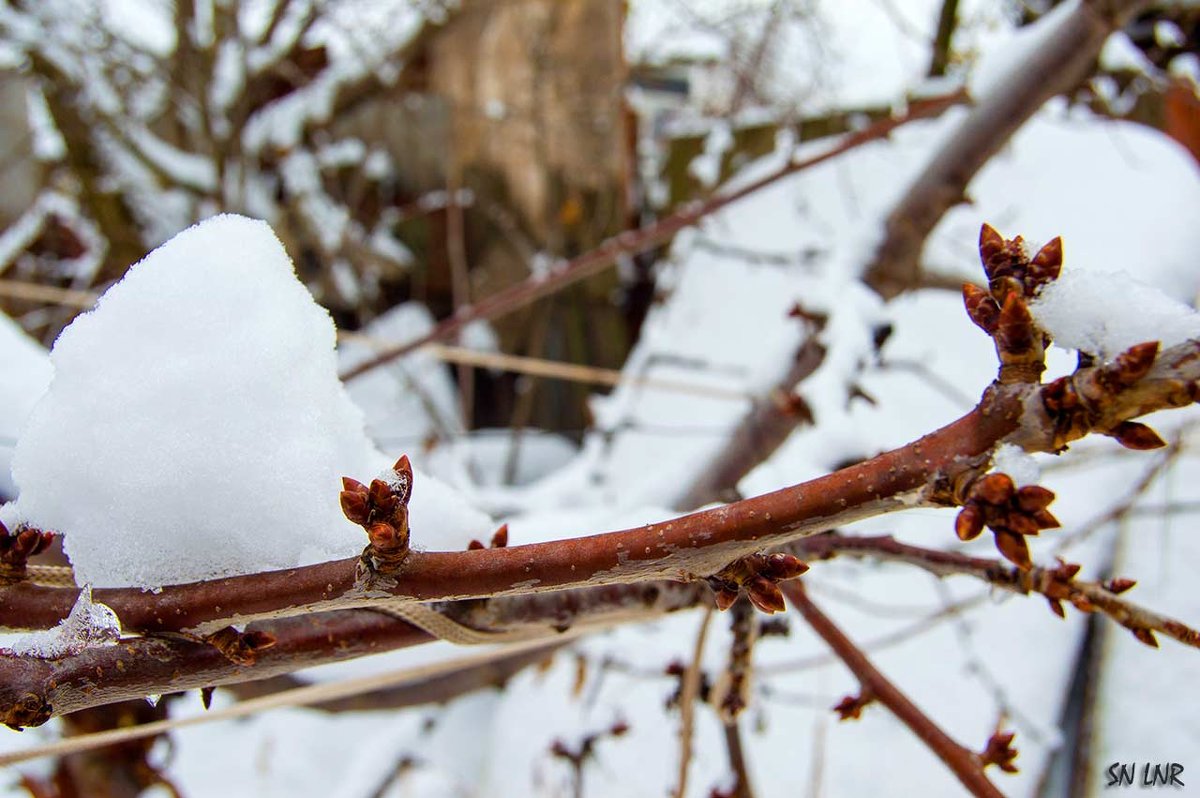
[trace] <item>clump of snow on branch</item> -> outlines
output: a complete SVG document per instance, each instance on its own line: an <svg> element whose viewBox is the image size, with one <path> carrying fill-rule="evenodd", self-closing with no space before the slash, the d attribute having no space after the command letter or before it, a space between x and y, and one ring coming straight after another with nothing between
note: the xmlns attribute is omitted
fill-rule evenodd
<svg viewBox="0 0 1200 798"><path fill-rule="evenodd" d="M44 659L56 659L79 652L88 647L117 641L120 637L120 624L116 613L106 605L92 601L91 586L85 586L68 616L55 627L21 636L7 646L7 650L14 654Z"/></svg>
<svg viewBox="0 0 1200 798"><path fill-rule="evenodd" d="M21 493L15 512L28 523L62 533L78 579L99 586L129 585L147 587L290 566L351 555L361 543L354 527L342 517L335 499L340 475L374 473L375 455L363 432L361 416L336 378L333 323L297 280L287 254L266 224L237 216L219 216L187 230L131 268L126 277L102 297L95 311L79 317L59 338L50 355L56 374L18 443L13 469Z"/></svg>
<svg viewBox="0 0 1200 798"><path fill-rule="evenodd" d="M993 467L996 472L1004 473L1010 476L1018 487L1038 484L1041 476L1040 468L1034 457L1026 452L1021 447L1008 443L999 445L993 456Z"/></svg>
<svg viewBox="0 0 1200 798"><path fill-rule="evenodd" d="M1109 359L1136 344L1148 341L1160 341L1164 348L1200 336L1200 315L1194 309L1139 281L1124 272L1093 272L1066 269L1058 280L1048 285L1029 307L1036 320L1059 346L1083 351Z"/></svg>

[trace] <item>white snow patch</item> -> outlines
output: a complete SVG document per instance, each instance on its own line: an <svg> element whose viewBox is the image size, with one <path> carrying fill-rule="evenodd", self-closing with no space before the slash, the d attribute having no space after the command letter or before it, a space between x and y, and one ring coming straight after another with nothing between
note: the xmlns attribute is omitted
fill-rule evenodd
<svg viewBox="0 0 1200 798"><path fill-rule="evenodd" d="M1041 474L1040 467L1034 457L1020 447L1013 444L1006 443L999 446L993 456L993 470L1010 476L1018 487L1039 484Z"/></svg>
<svg viewBox="0 0 1200 798"><path fill-rule="evenodd" d="M49 356L56 372L49 390L34 411L14 457L14 477L21 494L16 511L30 524L61 532L79 580L101 586L138 586L143 588L298 565L349 555L361 545L361 533L341 516L336 497L340 475L368 474L378 469L361 418L336 378L333 323L298 281L284 249L265 223L227 214L184 231L136 265L100 299L96 310L78 317L61 335Z"/></svg>
<svg viewBox="0 0 1200 798"><path fill-rule="evenodd" d="M1200 337L1200 315L1194 309L1123 272L1090 272L1068 269L1054 282L1046 286L1030 306L1031 313L1059 346L1088 352L1110 359L1135 344L1158 340L1164 348Z"/></svg>

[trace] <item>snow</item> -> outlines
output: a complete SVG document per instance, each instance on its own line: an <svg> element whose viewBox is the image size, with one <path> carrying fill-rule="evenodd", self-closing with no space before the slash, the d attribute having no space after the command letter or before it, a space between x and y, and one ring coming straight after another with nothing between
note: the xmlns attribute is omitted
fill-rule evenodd
<svg viewBox="0 0 1200 798"><path fill-rule="evenodd" d="M1193 308L1122 272L1105 272L1065 268L1059 279L1045 287L1029 307L1039 325L1049 333L1056 345L1099 355L1107 361L1135 344L1158 340L1164 348L1192 339L1200 339L1200 315Z"/></svg>
<svg viewBox="0 0 1200 798"><path fill-rule="evenodd" d="M996 450L993 456L993 471L1006 474L1012 478L1017 487L1040 484L1040 468L1036 459L1019 447L1012 444L1001 444Z"/></svg>
<svg viewBox="0 0 1200 798"><path fill-rule="evenodd" d="M120 624L115 612L105 605L92 600L91 586L85 586L67 618L51 629L31 633L18 638L6 647L7 651L19 656L27 656L42 659L57 659L80 652L86 647L117 641L120 637Z"/></svg>
<svg viewBox="0 0 1200 798"><path fill-rule="evenodd" d="M49 356L56 372L49 390L34 411L14 457L14 476L21 493L15 512L28 523L61 532L78 580L100 586L130 585L146 588L351 556L363 546L361 531L343 518L336 500L340 476L374 474L383 464L363 432L362 417L336 378L333 323L297 280L281 244L264 223L227 214L187 229L138 264L99 300L97 309L76 319L59 338ZM419 479L413 498L413 527L441 530L451 542L467 541L491 525L441 484Z"/></svg>

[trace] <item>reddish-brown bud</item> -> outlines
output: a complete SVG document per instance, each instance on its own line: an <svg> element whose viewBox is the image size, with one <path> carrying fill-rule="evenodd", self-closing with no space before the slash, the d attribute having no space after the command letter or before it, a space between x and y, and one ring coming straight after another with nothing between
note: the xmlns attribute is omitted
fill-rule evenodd
<svg viewBox="0 0 1200 798"><path fill-rule="evenodd" d="M508 545L508 524L503 524L496 530L491 539L491 548L504 548Z"/></svg>
<svg viewBox="0 0 1200 798"><path fill-rule="evenodd" d="M1059 600L1047 597L1046 599L1052 612L1061 618L1065 619L1066 615L1064 608Z"/></svg>
<svg viewBox="0 0 1200 798"><path fill-rule="evenodd" d="M367 489L365 485L352 478L343 476L342 478L343 490L365 494L367 493Z"/></svg>
<svg viewBox="0 0 1200 798"><path fill-rule="evenodd" d="M994 333L998 325L1000 314L1000 307L988 292L971 283L964 283L962 290L964 304L969 317L973 323L990 336Z"/></svg>
<svg viewBox="0 0 1200 798"><path fill-rule="evenodd" d="M1039 530L1059 528L1061 525L1057 518L1049 512L1045 510L1039 510L1031 515Z"/></svg>
<svg viewBox="0 0 1200 798"><path fill-rule="evenodd" d="M1136 584L1136 580L1125 578L1114 578L1106 582L1104 586L1108 591L1114 594L1121 594L1133 588Z"/></svg>
<svg viewBox="0 0 1200 798"><path fill-rule="evenodd" d="M763 576L772 581L782 581L797 577L808 571L809 567L805 562L791 554L781 553L773 553L766 556L760 571Z"/></svg>
<svg viewBox="0 0 1200 798"><path fill-rule="evenodd" d="M997 346L1002 352L1015 355L1028 352L1033 348L1035 340L1035 330L1032 317L1024 300L1015 293L1011 293L1006 297L1000 313L994 335Z"/></svg>
<svg viewBox="0 0 1200 798"><path fill-rule="evenodd" d="M1032 566L1028 545L1024 537L1014 532L1003 530L995 531L995 541L997 548L1004 557L1022 570L1030 570Z"/></svg>
<svg viewBox="0 0 1200 798"><path fill-rule="evenodd" d="M1004 520L1003 526L1015 533L1022 535L1037 535L1039 530L1038 526L1034 519L1029 515L1014 511L1007 514Z"/></svg>
<svg viewBox="0 0 1200 798"><path fill-rule="evenodd" d="M1055 280L1059 276L1063 260L1062 237L1055 237L1041 248L1030 263L1027 274L1029 289L1034 290L1051 281Z"/></svg>
<svg viewBox="0 0 1200 798"><path fill-rule="evenodd" d="M480 541L476 539L473 539L469 541L467 548L468 551L478 550L482 550L486 548L484 544Z"/></svg>
<svg viewBox="0 0 1200 798"><path fill-rule="evenodd" d="M1117 356L1109 368L1113 376L1121 386L1129 387L1144 377L1150 370L1157 356L1160 346L1159 341L1151 341L1138 344L1131 347Z"/></svg>
<svg viewBox="0 0 1200 798"><path fill-rule="evenodd" d="M714 587L714 600L718 610L723 611L728 610L736 601L739 595L739 590L726 586Z"/></svg>
<svg viewBox="0 0 1200 798"><path fill-rule="evenodd" d="M1157 640L1154 634L1151 630L1143 628L1136 628L1131 630L1136 639L1148 646L1155 648L1159 647Z"/></svg>
<svg viewBox="0 0 1200 798"><path fill-rule="evenodd" d="M1005 249L1005 240L994 228L985 223L981 228L979 240L979 252L982 266L988 278L992 280L996 262L1003 256Z"/></svg>
<svg viewBox="0 0 1200 798"><path fill-rule="evenodd" d="M1017 492L1017 506L1022 510L1028 513L1033 513L1046 508L1053 502L1055 495L1053 491L1038 485L1029 485L1020 488Z"/></svg>
<svg viewBox="0 0 1200 798"><path fill-rule="evenodd" d="M757 608L766 613L782 612L786 610L783 594L777 585L772 581L764 577L759 576L747 580L744 586L749 599Z"/></svg>
<svg viewBox="0 0 1200 798"><path fill-rule="evenodd" d="M960 540L969 541L979 536L984 528L984 514L976 504L968 504L959 513L955 521L955 531Z"/></svg>
<svg viewBox="0 0 1200 798"><path fill-rule="evenodd" d="M1164 447L1168 444L1151 428L1138 422L1126 421L1119 424L1105 434L1111 436L1126 448L1136 450L1150 450Z"/></svg>
<svg viewBox="0 0 1200 798"><path fill-rule="evenodd" d="M401 542L397 530L389 524L383 523L375 523L370 526L368 530L368 535L371 545L380 550L388 550L396 548Z"/></svg>
<svg viewBox="0 0 1200 798"><path fill-rule="evenodd" d="M397 498L403 503L407 504L411 496L413 484L413 471L409 459L407 455L402 455L393 466L393 469L400 478L401 484L397 493Z"/></svg>
<svg viewBox="0 0 1200 798"><path fill-rule="evenodd" d="M852 719L859 719L863 710L873 700L865 691L859 695L855 696L846 695L838 704L832 708L839 716L839 721L844 721Z"/></svg>
<svg viewBox="0 0 1200 798"><path fill-rule="evenodd" d="M1018 772L1018 768L1013 763L1019 752L1011 745L1016 734L1012 732L1003 733L998 731L989 738L984 749L980 754L980 760L983 767L995 765L1005 772L1012 773Z"/></svg>
<svg viewBox="0 0 1200 798"><path fill-rule="evenodd" d="M1007 504L1015 494L1016 489L1013 480L1006 474L998 472L986 475L976 482L971 492L973 497L988 504L998 506Z"/></svg>
<svg viewBox="0 0 1200 798"><path fill-rule="evenodd" d="M354 523L361 525L367 523L368 513L368 499L366 493L347 490L340 492L340 504L345 517Z"/></svg>

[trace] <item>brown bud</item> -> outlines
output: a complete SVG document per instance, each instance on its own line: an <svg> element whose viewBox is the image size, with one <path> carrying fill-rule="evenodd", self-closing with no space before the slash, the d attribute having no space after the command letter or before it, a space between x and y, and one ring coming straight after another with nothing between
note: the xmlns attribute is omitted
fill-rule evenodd
<svg viewBox="0 0 1200 798"><path fill-rule="evenodd" d="M1024 535L1037 535L1039 530L1037 524L1031 516L1026 514L1014 511L1009 513L1005 516L1003 526L1017 534Z"/></svg>
<svg viewBox="0 0 1200 798"><path fill-rule="evenodd" d="M1020 488L1017 492L1017 506L1022 510L1028 513L1033 513L1046 508L1053 502L1055 495L1050 489L1035 485L1029 485Z"/></svg>
<svg viewBox="0 0 1200 798"><path fill-rule="evenodd" d="M723 611L728 610L736 601L739 595L738 590L728 586L714 587L714 599L718 610Z"/></svg>
<svg viewBox="0 0 1200 798"><path fill-rule="evenodd" d="M990 336L994 333L998 325L1000 313L1000 307L988 292L971 283L964 283L962 289L964 304L969 317L973 323Z"/></svg>
<svg viewBox="0 0 1200 798"><path fill-rule="evenodd" d="M773 553L766 556L760 572L763 576L772 581L781 581L798 577L809 570L809 566L803 561L793 555L782 553Z"/></svg>
<svg viewBox="0 0 1200 798"><path fill-rule="evenodd" d="M1151 341L1135 345L1118 355L1109 368L1119 384L1126 387L1133 385L1147 374L1152 366L1157 356L1160 346L1159 341Z"/></svg>
<svg viewBox="0 0 1200 798"><path fill-rule="evenodd" d="M776 584L767 578L759 576L747 580L744 586L749 599L757 608L766 613L782 612L786 610L783 594Z"/></svg>
<svg viewBox="0 0 1200 798"><path fill-rule="evenodd" d="M1136 628L1131 630L1136 639L1148 646L1155 648L1159 647L1157 640L1154 634L1151 630L1142 628Z"/></svg>
<svg viewBox="0 0 1200 798"><path fill-rule="evenodd" d="M1016 733L1011 732L1003 733L998 731L989 738L984 749L980 755L980 760L983 767L995 765L1005 772L1016 773L1018 769L1013 762L1018 755L1018 751L1011 746Z"/></svg>
<svg viewBox="0 0 1200 798"><path fill-rule="evenodd" d="M397 497L401 503L407 504L411 496L413 481L413 471L409 459L407 455L402 455L393 466L393 470L398 474L401 479L401 485Z"/></svg>
<svg viewBox="0 0 1200 798"><path fill-rule="evenodd" d="M979 252L983 268L989 280L993 278L994 265L1003 254L1005 249L1005 240L995 229L986 223L981 226L979 241Z"/></svg>
<svg viewBox="0 0 1200 798"><path fill-rule="evenodd" d="M994 336L997 346L1002 352L1010 354L1022 354L1028 352L1033 348L1035 340L1034 336L1035 330L1032 317L1024 300L1015 293L1011 293L1006 297L1000 313Z"/></svg>
<svg viewBox="0 0 1200 798"><path fill-rule="evenodd" d="M1057 518L1049 512L1045 510L1039 510L1031 515L1039 530L1059 528L1061 525Z"/></svg>
<svg viewBox="0 0 1200 798"><path fill-rule="evenodd" d="M1104 586L1108 591L1114 594L1121 594L1133 588L1136 584L1136 580L1125 578L1114 578L1106 582Z"/></svg>
<svg viewBox="0 0 1200 798"><path fill-rule="evenodd" d="M508 524L503 524L496 530L491 539L491 548L504 548L508 545Z"/></svg>
<svg viewBox="0 0 1200 798"><path fill-rule="evenodd" d="M1063 258L1062 237L1055 237L1041 248L1031 262L1028 269L1028 288L1035 289L1049 282L1055 280L1060 274Z"/></svg>
<svg viewBox="0 0 1200 798"><path fill-rule="evenodd" d="M959 513L955 521L955 531L960 540L969 541L979 536L984 528L984 514L977 504L968 504Z"/></svg>
<svg viewBox="0 0 1200 798"><path fill-rule="evenodd" d="M977 481L972 490L972 497L991 505L999 506L1007 504L1015 494L1016 489L1012 479L1006 474L998 472L986 475Z"/></svg>
<svg viewBox="0 0 1200 798"><path fill-rule="evenodd" d="M871 697L864 693L857 696L846 695L837 705L832 708L839 716L839 721L844 721L852 719L859 719L864 708L872 701Z"/></svg>
<svg viewBox="0 0 1200 798"><path fill-rule="evenodd" d="M468 551L477 550L482 550L486 548L484 544L478 540L472 539L468 544L467 549Z"/></svg>
<svg viewBox="0 0 1200 798"><path fill-rule="evenodd" d="M1126 421L1117 425L1105 434L1111 436L1126 448L1134 450L1147 450L1165 447L1167 443L1151 428L1138 422Z"/></svg>
<svg viewBox="0 0 1200 798"><path fill-rule="evenodd" d="M1016 533L1005 530L1000 530L995 532L995 541L997 548L1004 557L1022 570L1030 570L1032 566L1028 545L1024 537Z"/></svg>
<svg viewBox="0 0 1200 798"><path fill-rule="evenodd" d="M343 513L353 523L361 525L366 523L368 516L368 499L366 493L347 490L340 492L340 502Z"/></svg>
<svg viewBox="0 0 1200 798"><path fill-rule="evenodd" d="M366 494L367 490L366 486L354 479L343 476L342 478L343 490L348 491Z"/></svg>
<svg viewBox="0 0 1200 798"><path fill-rule="evenodd" d="M368 535L371 545L380 550L388 550L393 549L401 544L397 530L389 524L383 523L375 523L370 526L368 530Z"/></svg>
<svg viewBox="0 0 1200 798"><path fill-rule="evenodd" d="M1080 564L1066 562L1060 559L1060 565L1054 569L1055 576L1062 581L1070 581L1078 574L1081 569Z"/></svg>
<svg viewBox="0 0 1200 798"><path fill-rule="evenodd" d="M1066 615L1064 608L1059 600L1047 597L1046 599L1053 613L1061 618L1065 619Z"/></svg>

